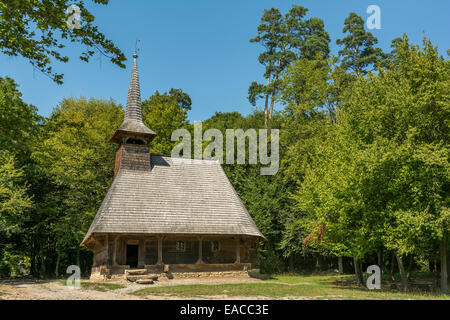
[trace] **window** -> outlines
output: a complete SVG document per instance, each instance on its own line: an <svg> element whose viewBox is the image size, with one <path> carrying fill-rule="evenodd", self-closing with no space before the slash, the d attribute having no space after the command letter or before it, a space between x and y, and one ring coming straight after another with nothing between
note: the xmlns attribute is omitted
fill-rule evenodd
<svg viewBox="0 0 450 320"><path fill-rule="evenodd" d="M176 251L180 252L184 252L185 250L185 245L184 241L177 241L176 244Z"/></svg>
<svg viewBox="0 0 450 320"><path fill-rule="evenodd" d="M219 241L212 241L211 246L211 250L212 252L216 252L220 250Z"/></svg>
<svg viewBox="0 0 450 320"><path fill-rule="evenodd" d="M140 139L138 139L128 138L126 142L126 144L131 144L144 145L144 142Z"/></svg>

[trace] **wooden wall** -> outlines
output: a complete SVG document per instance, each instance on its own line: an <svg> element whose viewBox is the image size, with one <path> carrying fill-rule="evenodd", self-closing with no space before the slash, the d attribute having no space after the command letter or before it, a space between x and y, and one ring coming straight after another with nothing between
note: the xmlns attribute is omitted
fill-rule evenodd
<svg viewBox="0 0 450 320"><path fill-rule="evenodd" d="M114 264L114 250L116 250L116 260L118 265L126 265L126 248L127 244L140 244L139 251L140 255L139 261L146 265L153 265L157 263L158 253L158 242L157 237L153 236L144 237L128 235L120 235L115 242L115 235L109 235L109 239L108 243L109 249L109 264ZM187 236L166 236L163 240L163 260L164 264L194 264L198 261L199 255L199 241L197 237ZM236 260L236 240L232 237L204 237L202 241L202 259L204 263L215 264L234 263ZM240 240L240 259L241 263L255 263L257 258L256 239L250 238ZM94 250L94 267L108 264L106 241L106 236L100 236ZM176 249L176 245L177 241L184 241L185 245L185 252L179 252ZM219 241L219 250L213 253L212 246L213 241Z"/></svg>

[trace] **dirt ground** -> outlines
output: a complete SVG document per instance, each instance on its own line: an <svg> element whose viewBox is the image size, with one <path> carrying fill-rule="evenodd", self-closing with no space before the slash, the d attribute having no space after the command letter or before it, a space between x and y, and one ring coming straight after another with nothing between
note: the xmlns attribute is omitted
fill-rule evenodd
<svg viewBox="0 0 450 320"><path fill-rule="evenodd" d="M233 278L177 279L156 281L153 285L146 285L133 283L123 280L111 280L103 282L105 283L118 283L127 286L124 288L103 292L90 289L72 289L63 284L61 280L0 280L0 299L7 300L134 300L153 299L157 300L166 299L186 299L174 296L148 296L142 297L129 294L148 287L190 284L227 284L247 282L258 282L262 280L245 277L241 278ZM216 296L208 296L208 299L231 299L225 295L218 295ZM268 299L263 297L232 297L232 299Z"/></svg>

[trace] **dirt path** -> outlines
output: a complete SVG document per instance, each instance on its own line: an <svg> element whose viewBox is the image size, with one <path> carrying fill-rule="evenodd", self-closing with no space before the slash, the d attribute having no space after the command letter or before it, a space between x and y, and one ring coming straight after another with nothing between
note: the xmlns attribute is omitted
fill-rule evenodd
<svg viewBox="0 0 450 320"><path fill-rule="evenodd" d="M183 285L196 284L227 284L247 282L258 282L261 280L249 278L211 279L179 279L158 281L151 285L144 285L122 281L109 281L106 283L119 283L127 286L124 288L103 292L90 289L71 289L65 285L59 280L4 280L0 281L0 294L0 299L9 300L138 300L153 299L157 300L164 299L185 299L185 297L167 296L148 296L142 297L129 294L148 287L161 286ZM264 297L229 297L225 295L219 295L215 296L209 296L204 298L211 299L268 299ZM203 299L199 296L197 299Z"/></svg>
<svg viewBox="0 0 450 320"><path fill-rule="evenodd" d="M141 298L127 294L137 290L136 288L127 287L127 288L102 292L94 290L83 289L75 290L64 285L58 280L51 280L47 281L24 281L9 283L8 284L2 283L0 285L0 292L6 293L0 297L5 300L118 300L139 299Z"/></svg>

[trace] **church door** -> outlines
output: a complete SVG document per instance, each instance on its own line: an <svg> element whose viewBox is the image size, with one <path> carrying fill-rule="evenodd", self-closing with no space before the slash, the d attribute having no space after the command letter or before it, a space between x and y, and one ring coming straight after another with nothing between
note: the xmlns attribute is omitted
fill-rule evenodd
<svg viewBox="0 0 450 320"><path fill-rule="evenodd" d="M139 246L137 245L127 245L126 252L126 264L130 266L130 268L136 268L138 263L138 250Z"/></svg>

